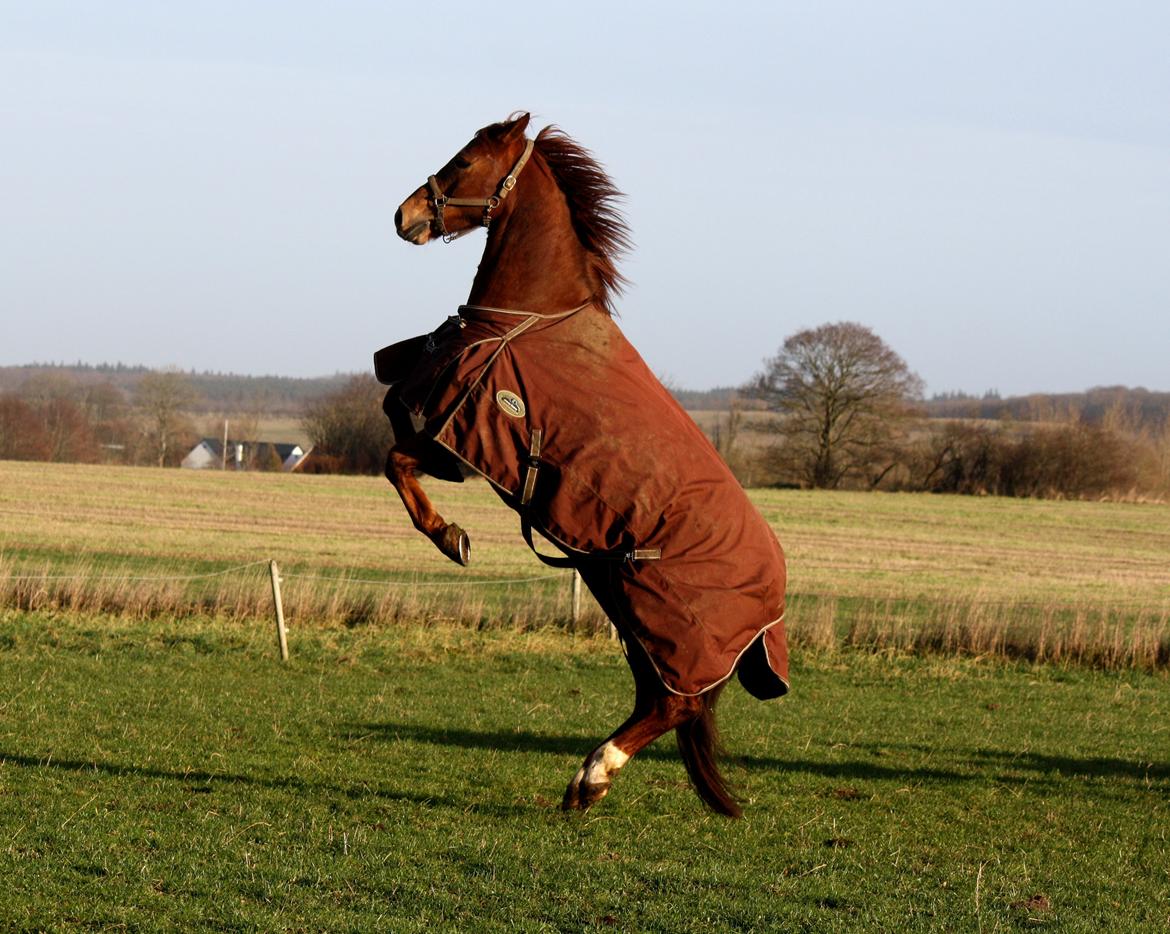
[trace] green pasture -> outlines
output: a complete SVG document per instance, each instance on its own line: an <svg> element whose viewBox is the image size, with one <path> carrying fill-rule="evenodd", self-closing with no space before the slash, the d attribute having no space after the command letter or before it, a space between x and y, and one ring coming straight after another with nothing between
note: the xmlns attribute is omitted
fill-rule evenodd
<svg viewBox="0 0 1170 934"><path fill-rule="evenodd" d="M292 662L275 661L267 626L194 618L175 623L0 610L0 929L524 931L1165 930L1170 923L1170 686L1166 675L856 653L795 655L790 697L764 705L731 686L720 709L730 773L747 801L744 821L730 821L705 813L688 787L671 741L662 740L632 761L607 798L585 815L558 810L562 789L588 749L624 716L633 698L624 662L607 639L546 630L525 633L449 626L318 628L295 631Z"/></svg>

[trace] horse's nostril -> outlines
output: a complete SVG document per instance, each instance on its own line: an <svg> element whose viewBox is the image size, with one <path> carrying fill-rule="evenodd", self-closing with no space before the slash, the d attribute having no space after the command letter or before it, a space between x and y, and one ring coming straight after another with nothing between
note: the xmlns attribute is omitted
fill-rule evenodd
<svg viewBox="0 0 1170 934"><path fill-rule="evenodd" d="M402 230L402 212L400 207L396 212L394 218L395 226L397 230Z"/></svg>

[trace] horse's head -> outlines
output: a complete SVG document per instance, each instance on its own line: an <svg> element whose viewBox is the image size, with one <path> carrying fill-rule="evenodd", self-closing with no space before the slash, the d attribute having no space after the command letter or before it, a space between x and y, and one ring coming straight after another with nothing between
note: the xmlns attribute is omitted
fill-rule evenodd
<svg viewBox="0 0 1170 934"><path fill-rule="evenodd" d="M530 116L524 112L518 117L483 128L442 168L409 196L400 206L395 216L396 229L400 237L419 246L438 237L449 240L480 226L486 227L506 210L506 200L527 160L533 144L524 137Z"/></svg>

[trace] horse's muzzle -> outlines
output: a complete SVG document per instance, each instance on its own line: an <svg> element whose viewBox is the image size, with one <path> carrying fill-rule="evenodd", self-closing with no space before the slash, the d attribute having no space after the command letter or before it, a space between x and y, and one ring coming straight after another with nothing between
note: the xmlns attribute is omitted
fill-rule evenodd
<svg viewBox="0 0 1170 934"><path fill-rule="evenodd" d="M418 206L412 203L418 200L416 196L412 196L399 207L395 214L395 225L396 231L401 238L413 244L420 245L427 242L430 238L432 222L431 214L426 210L425 199L423 203L423 210L418 210Z"/></svg>

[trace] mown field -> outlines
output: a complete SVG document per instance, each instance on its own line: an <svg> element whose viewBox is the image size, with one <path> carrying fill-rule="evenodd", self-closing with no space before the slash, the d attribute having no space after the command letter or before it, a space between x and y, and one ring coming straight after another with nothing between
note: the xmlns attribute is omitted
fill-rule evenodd
<svg viewBox="0 0 1170 934"><path fill-rule="evenodd" d="M701 809L668 738L628 765L610 796L585 815L559 812L560 793L585 753L626 714L633 697L623 658L593 617L569 625L567 577L499 583L548 573L520 544L513 518L481 484L432 487L441 508L473 535L473 568L451 565L412 530L393 495L380 480L0 464L0 929L531 930L1164 930L1170 923L1170 674L1158 655L1076 654L1071 647L1138 637L1166 644L1170 510L1160 506L768 491L752 494L787 546L792 573L793 694L762 705L732 685L720 706L730 774L746 801L744 821L725 821ZM1000 642L989 651L910 638L929 629L970 636L976 628L1066 642L1042 664ZM265 564L272 557L285 569L292 660L275 659Z"/></svg>
<svg viewBox="0 0 1170 934"><path fill-rule="evenodd" d="M383 479L179 471L0 462L0 605L110 612L128 616L221 615L259 618L271 613L265 562L276 558L286 577L285 605L293 625L449 620L475 625L564 626L570 612L566 575L551 573L528 552L518 534L516 518L482 482L431 485L438 507L472 535L472 566L464 570L445 560L412 528L394 494ZM1150 504L1061 502L881 494L761 490L750 493L789 553L791 597L789 627L794 639L819 648L847 645L871 648L1080 661L1095 666L1161 668L1170 663L1170 507ZM210 579L183 580L196 574L222 574ZM587 610L584 626L601 623Z"/></svg>

